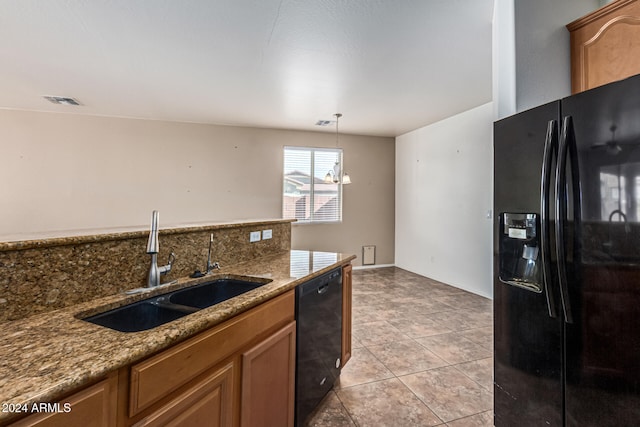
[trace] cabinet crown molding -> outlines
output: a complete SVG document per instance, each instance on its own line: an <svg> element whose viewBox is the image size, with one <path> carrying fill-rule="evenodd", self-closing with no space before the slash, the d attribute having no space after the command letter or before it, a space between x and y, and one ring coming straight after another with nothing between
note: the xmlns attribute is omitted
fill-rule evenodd
<svg viewBox="0 0 640 427"><path fill-rule="evenodd" d="M602 7L589 14L582 17L566 25L566 28L571 32L576 30L600 18L609 14L618 9L626 6L633 3L637 2L637 0L617 0Z"/></svg>

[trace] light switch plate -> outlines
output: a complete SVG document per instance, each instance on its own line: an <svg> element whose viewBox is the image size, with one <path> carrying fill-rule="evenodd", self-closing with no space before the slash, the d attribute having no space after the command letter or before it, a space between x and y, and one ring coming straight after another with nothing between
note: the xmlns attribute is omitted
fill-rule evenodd
<svg viewBox="0 0 640 427"><path fill-rule="evenodd" d="M260 231L256 231L254 232L250 232L250 242L256 242L261 240L261 235Z"/></svg>
<svg viewBox="0 0 640 427"><path fill-rule="evenodd" d="M262 239L264 240L273 238L272 237L272 230L270 229L266 230L263 230L262 233Z"/></svg>

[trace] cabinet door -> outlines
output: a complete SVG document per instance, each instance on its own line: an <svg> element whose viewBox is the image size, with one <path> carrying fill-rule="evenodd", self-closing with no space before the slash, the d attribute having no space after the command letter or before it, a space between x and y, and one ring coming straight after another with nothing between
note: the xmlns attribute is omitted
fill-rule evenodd
<svg viewBox="0 0 640 427"><path fill-rule="evenodd" d="M206 371L216 366L228 357L246 347L256 336L266 333L277 325L284 324L294 317L294 291L292 290L227 321L207 331L201 333L171 348L131 367L131 388L129 400L129 416L133 417L141 413L159 401L165 398Z"/></svg>
<svg viewBox="0 0 640 427"><path fill-rule="evenodd" d="M633 0L617 0L576 21L567 25L571 35L572 87L572 93L576 93L629 77L640 73L640 2Z"/></svg>
<svg viewBox="0 0 640 427"><path fill-rule="evenodd" d="M43 413L30 416L13 424L12 427L24 427L28 426L49 427L83 426L88 427L110 427L116 424L116 410L117 376L113 375L109 378L83 390L61 401L58 408L47 408L48 411L56 410L60 412Z"/></svg>
<svg viewBox="0 0 640 427"><path fill-rule="evenodd" d="M342 288L343 292L342 313L342 343L341 366L343 368L350 358L352 349L352 265L350 264L344 266L342 272Z"/></svg>
<svg viewBox="0 0 640 427"><path fill-rule="evenodd" d="M232 423L233 379L233 363L231 362L207 377L157 411L135 424L136 427L147 426L151 427L166 426L193 426L230 427Z"/></svg>
<svg viewBox="0 0 640 427"><path fill-rule="evenodd" d="M294 418L295 376L295 342L296 330L294 321L244 353L242 357L241 426L246 427L262 426L266 427L281 426L293 426Z"/></svg>

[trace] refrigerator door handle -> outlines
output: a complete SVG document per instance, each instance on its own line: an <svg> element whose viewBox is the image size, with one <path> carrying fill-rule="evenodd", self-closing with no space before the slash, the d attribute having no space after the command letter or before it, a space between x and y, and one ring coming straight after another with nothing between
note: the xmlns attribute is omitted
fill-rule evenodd
<svg viewBox="0 0 640 427"><path fill-rule="evenodd" d="M541 247L543 279L549 316L552 318L557 318L557 311L552 287L553 279L551 264L551 240L549 222L550 195L553 158L557 157L558 147L558 125L556 120L550 120L548 123L544 149L541 177L541 193L540 200L541 222Z"/></svg>
<svg viewBox="0 0 640 427"><path fill-rule="evenodd" d="M567 216L567 173L566 175L570 139L573 140L571 133L573 129L572 120L571 116L566 116L563 121L559 144L555 181L556 226L555 235L558 280L562 305L566 323L573 323L568 291L565 249L565 228Z"/></svg>

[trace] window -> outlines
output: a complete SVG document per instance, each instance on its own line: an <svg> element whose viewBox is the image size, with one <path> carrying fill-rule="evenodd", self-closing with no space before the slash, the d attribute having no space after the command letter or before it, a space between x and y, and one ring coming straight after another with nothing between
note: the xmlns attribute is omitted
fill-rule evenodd
<svg viewBox="0 0 640 427"><path fill-rule="evenodd" d="M342 218L342 195L341 186L337 183L326 183L324 179L328 171L333 169L336 162L342 162L342 149L335 149L296 147L284 147L283 210L283 219L296 219L301 222L339 222Z"/></svg>
<svg viewBox="0 0 640 427"><path fill-rule="evenodd" d="M599 168L600 180L600 216L602 220L612 222L638 221L640 218L640 162L620 164L602 166Z"/></svg>

